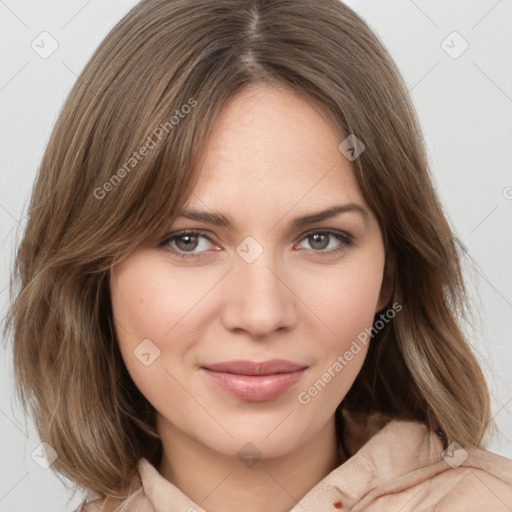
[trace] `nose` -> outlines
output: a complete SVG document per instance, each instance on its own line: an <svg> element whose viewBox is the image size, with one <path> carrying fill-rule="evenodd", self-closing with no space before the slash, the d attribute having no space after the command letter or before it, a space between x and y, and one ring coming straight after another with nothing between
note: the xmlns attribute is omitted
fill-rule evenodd
<svg viewBox="0 0 512 512"><path fill-rule="evenodd" d="M231 272L223 290L224 299L223 322L226 328L233 331L245 331L255 338L261 339L278 330L286 330L292 328L297 320L297 304L298 300L291 287L290 278L282 265L278 265L270 250L265 250L255 261L249 262L242 257L235 258L235 266Z"/></svg>

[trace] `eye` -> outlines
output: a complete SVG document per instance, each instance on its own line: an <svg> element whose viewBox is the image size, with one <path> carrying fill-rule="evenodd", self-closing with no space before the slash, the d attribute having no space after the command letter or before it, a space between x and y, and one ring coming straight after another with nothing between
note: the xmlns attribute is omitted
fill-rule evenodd
<svg viewBox="0 0 512 512"><path fill-rule="evenodd" d="M308 233L301 239L309 244L313 248L311 252L323 256L327 256L344 251L344 250L352 245L353 241L353 237L347 233L329 230L323 231L316 231ZM330 250L324 250L331 246Z"/></svg>
<svg viewBox="0 0 512 512"><path fill-rule="evenodd" d="M201 252L204 252L206 244L199 241L202 239L211 242L209 238L204 234L202 232L186 230L187 231L181 231L166 237L160 242L159 247L164 249L178 256L183 259L188 258L194 258L201 257ZM203 251L193 252L198 247L203 249Z"/></svg>
<svg viewBox="0 0 512 512"><path fill-rule="evenodd" d="M208 251L208 244L212 243L209 237L201 231L185 230L167 236L159 243L158 247L171 253L182 259L203 257L204 253ZM327 256L342 252L352 245L353 241L353 237L347 233L339 231L327 230L309 232L302 236L301 240L308 243L313 248L307 251L316 255ZM334 247L329 248L330 242L334 242Z"/></svg>

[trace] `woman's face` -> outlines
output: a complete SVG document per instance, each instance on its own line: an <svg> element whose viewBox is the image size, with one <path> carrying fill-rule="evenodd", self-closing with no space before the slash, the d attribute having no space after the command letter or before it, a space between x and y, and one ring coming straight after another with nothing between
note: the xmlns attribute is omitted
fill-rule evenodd
<svg viewBox="0 0 512 512"><path fill-rule="evenodd" d="M381 291L385 253L378 223L362 196L349 161L337 148L344 139L320 107L285 90L255 85L232 97L218 118L209 142L200 178L184 210L204 213L203 220L186 213L169 226L168 235L141 246L112 270L111 293L116 330L122 355L134 382L157 411L158 427L172 430L218 452L234 456L247 441L253 443L265 457L279 456L296 449L326 427L360 370L367 350L362 333L372 325L375 312L387 303ZM248 375L252 368L234 365L212 371L205 368L221 363L241 360L258 363L276 359L288 361L300 369L268 367L269 376ZM335 216L322 216L321 211L343 207ZM194 234L178 236L181 230L193 230ZM214 222L221 217L227 222Z"/></svg>

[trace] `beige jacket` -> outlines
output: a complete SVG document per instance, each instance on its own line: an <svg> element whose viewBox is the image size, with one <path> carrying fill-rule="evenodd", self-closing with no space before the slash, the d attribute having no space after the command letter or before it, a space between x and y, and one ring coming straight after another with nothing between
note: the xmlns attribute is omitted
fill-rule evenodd
<svg viewBox="0 0 512 512"><path fill-rule="evenodd" d="M396 420L390 421L379 415L373 415L362 424L347 416L344 421L343 440L345 448L353 455L319 482L292 508L290 512L471 512L512 512L512 461L493 453L473 447L464 449L452 444L445 451L439 438L419 422ZM205 512L204 508L195 503L165 478L145 459L141 459L138 466L139 473L134 486L137 490L123 504L122 510L128 512ZM75 512L96 512L102 510L100 499L88 504L83 503Z"/></svg>

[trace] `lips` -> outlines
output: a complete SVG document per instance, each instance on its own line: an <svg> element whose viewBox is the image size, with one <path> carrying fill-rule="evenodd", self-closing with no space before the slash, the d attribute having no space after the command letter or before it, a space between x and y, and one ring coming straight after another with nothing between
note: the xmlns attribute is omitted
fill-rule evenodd
<svg viewBox="0 0 512 512"><path fill-rule="evenodd" d="M307 367L307 365L302 365L294 363L290 361L279 359L274 359L260 362L256 362L243 360L230 361L208 365L204 367L213 371L243 375L270 375L280 373L285 373L294 372Z"/></svg>
<svg viewBox="0 0 512 512"><path fill-rule="evenodd" d="M260 362L246 361L242 360L211 364L200 369L219 389L239 399L249 401L266 401L275 399L293 386L299 381L306 370L307 366L294 363L290 361L276 359Z"/></svg>

